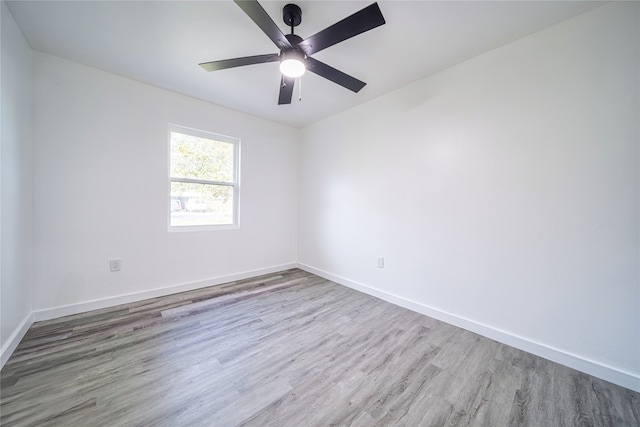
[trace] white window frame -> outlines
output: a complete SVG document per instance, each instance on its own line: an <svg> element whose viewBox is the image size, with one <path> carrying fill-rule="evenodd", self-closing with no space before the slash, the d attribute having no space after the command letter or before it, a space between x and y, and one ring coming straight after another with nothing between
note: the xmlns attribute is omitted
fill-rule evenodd
<svg viewBox="0 0 640 427"><path fill-rule="evenodd" d="M238 229L240 228L240 148L241 142L240 138L223 135L211 132L178 125L169 123L168 127L167 136L167 158L168 194L167 209L168 215L167 219L168 229L171 232L181 232L204 231ZM234 153L233 176L233 182L200 180L199 179L171 177L171 132L175 132L184 134L213 140L233 144ZM178 182L211 185L216 185L229 186L233 187L232 213L233 224L218 224L186 226L171 226L171 182Z"/></svg>

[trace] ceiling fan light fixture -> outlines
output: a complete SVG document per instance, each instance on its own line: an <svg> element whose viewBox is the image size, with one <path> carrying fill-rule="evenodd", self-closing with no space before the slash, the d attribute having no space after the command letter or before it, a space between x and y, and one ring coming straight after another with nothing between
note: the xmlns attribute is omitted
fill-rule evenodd
<svg viewBox="0 0 640 427"><path fill-rule="evenodd" d="M294 28L302 22L302 12L299 6L290 3L283 7L283 22L291 29L291 33L285 35L257 0L233 0L256 25L260 28L279 50L278 53L249 56L218 61L212 61L198 64L207 71L212 71L270 62L280 62L281 81L277 105L291 104L294 85L301 86L301 81L295 80L305 73L307 67L315 74L356 93L364 87L366 83L313 58L314 54L336 44L385 24L385 20L377 3L372 4L315 34L303 40L299 35L294 34Z"/></svg>
<svg viewBox="0 0 640 427"><path fill-rule="evenodd" d="M292 78L296 78L301 76L306 72L306 68L303 62L304 57L301 53L294 51L284 53L280 65L280 70L283 75Z"/></svg>

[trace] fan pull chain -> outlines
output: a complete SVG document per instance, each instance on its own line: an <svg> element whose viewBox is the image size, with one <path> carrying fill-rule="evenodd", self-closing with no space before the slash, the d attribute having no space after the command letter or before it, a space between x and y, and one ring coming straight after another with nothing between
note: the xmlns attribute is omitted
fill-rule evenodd
<svg viewBox="0 0 640 427"><path fill-rule="evenodd" d="M298 81L299 85L299 101L303 100L302 99L302 93L301 95L302 89L302 77L299 77L299 83Z"/></svg>

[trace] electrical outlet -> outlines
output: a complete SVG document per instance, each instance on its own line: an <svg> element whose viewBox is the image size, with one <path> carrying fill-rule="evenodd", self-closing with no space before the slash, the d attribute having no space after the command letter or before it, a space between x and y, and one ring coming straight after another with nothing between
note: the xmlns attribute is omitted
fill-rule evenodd
<svg viewBox="0 0 640 427"><path fill-rule="evenodd" d="M384 268L384 257L377 257L377 267L380 268Z"/></svg>
<svg viewBox="0 0 640 427"><path fill-rule="evenodd" d="M122 260L120 259L111 259L110 262L110 271L113 272L120 271L121 269Z"/></svg>

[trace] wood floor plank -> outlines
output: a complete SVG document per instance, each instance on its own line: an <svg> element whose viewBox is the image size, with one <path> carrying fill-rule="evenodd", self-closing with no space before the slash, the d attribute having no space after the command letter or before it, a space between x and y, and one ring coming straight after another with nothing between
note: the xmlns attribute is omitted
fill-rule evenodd
<svg viewBox="0 0 640 427"><path fill-rule="evenodd" d="M106 426L250 426L307 427L331 425L346 426L640 426L640 398L639 394L331 282L296 268L271 274L33 324L0 374L0 424L4 426L79 425Z"/></svg>

